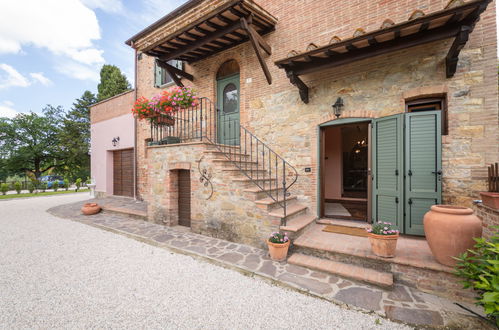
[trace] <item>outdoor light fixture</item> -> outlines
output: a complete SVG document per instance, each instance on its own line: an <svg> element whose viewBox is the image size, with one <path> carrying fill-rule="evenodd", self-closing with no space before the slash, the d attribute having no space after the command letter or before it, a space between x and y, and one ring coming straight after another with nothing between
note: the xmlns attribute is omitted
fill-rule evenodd
<svg viewBox="0 0 499 330"><path fill-rule="evenodd" d="M337 118L341 116L341 113L344 106L343 99L340 97L338 97L336 101L332 106L334 109L334 113Z"/></svg>
<svg viewBox="0 0 499 330"><path fill-rule="evenodd" d="M112 139L112 143L113 147L115 147L119 144L120 138L121 137L115 137Z"/></svg>

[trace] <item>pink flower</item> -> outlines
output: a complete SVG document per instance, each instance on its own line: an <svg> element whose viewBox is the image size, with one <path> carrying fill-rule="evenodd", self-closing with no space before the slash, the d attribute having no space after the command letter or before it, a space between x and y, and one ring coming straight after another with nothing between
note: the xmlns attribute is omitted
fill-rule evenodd
<svg viewBox="0 0 499 330"><path fill-rule="evenodd" d="M388 233L386 231L382 231L384 232L382 233L386 235Z"/></svg>
<svg viewBox="0 0 499 330"><path fill-rule="evenodd" d="M385 227L382 229L387 230L388 230L388 227Z"/></svg>

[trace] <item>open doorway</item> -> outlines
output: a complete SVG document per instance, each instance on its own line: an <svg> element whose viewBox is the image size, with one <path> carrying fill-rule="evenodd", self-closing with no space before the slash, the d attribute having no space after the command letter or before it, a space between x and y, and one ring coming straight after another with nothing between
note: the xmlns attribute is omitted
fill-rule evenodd
<svg viewBox="0 0 499 330"><path fill-rule="evenodd" d="M322 155L323 173L322 177L323 183L323 193L322 216L328 218L364 221L368 221L369 169L369 121L329 126L323 129L323 140Z"/></svg>

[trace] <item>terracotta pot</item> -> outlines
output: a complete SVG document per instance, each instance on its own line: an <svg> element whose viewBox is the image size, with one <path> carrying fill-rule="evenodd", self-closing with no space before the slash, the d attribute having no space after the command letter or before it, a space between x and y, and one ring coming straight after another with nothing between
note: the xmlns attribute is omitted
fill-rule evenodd
<svg viewBox="0 0 499 330"><path fill-rule="evenodd" d="M493 209L499 209L499 193L495 192L480 192L480 197L481 195L482 202L484 205Z"/></svg>
<svg viewBox="0 0 499 330"><path fill-rule="evenodd" d="M399 235L380 235L369 233L368 235L372 250L375 255L386 258L390 258L395 257L396 246Z"/></svg>
<svg viewBox="0 0 499 330"><path fill-rule="evenodd" d="M272 260L278 261L282 261L286 259L288 251L290 244L290 240L289 240L285 243L281 244L277 243L273 243L269 241L267 241L270 256Z"/></svg>
<svg viewBox="0 0 499 330"><path fill-rule="evenodd" d="M443 264L451 267L455 266L457 261L452 258L458 256L475 245L473 238L477 238L481 237L482 231L482 224L478 217L474 215L472 209L458 206L444 205L433 205L430 211L425 214L424 219L424 229L427 241L434 256L437 261Z"/></svg>
<svg viewBox="0 0 499 330"><path fill-rule="evenodd" d="M101 207L98 204L94 203L85 203L81 210L84 215L91 215L96 214L101 211Z"/></svg>

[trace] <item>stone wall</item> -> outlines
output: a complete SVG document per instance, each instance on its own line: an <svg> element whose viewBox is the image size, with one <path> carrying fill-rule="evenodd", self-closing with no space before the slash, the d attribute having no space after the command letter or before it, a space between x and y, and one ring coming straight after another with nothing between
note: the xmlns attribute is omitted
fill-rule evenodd
<svg viewBox="0 0 499 330"><path fill-rule="evenodd" d="M222 165L216 165L210 161L215 157L206 151L213 150L212 146L202 143L193 143L181 145L155 146L147 147L146 153L147 171L150 184L144 192L148 199L148 212L149 220L153 222L173 226L178 224L178 202L176 197L178 193L177 170L189 170L191 174L191 227L193 232L263 248L264 244L263 238L273 231L278 230L279 223L269 219L267 212L256 207L255 203L245 196L244 189L249 187L249 183L232 182L233 175L222 171ZM213 193L210 198L211 191L210 186L205 187L200 180L199 168L205 169L214 176L210 180L213 186ZM200 158L202 163L198 166Z"/></svg>
<svg viewBox="0 0 499 330"><path fill-rule="evenodd" d="M482 225L483 229L482 236L487 239L491 237L493 234L498 232L498 228L494 229L493 226L499 227L499 210L493 209L482 204L483 203L473 204L473 208L475 213L480 219L482 221Z"/></svg>
<svg viewBox="0 0 499 330"><path fill-rule="evenodd" d="M200 95L216 100L216 73L221 63L234 58L240 65L241 124L245 126L297 168L300 176L293 192L315 212L317 203L318 165L317 152L318 124L334 119L331 106L339 95L346 102L343 117L380 117L405 111L405 99L420 96L446 95L449 114L449 135L443 137L443 203L469 205L478 191L485 190L486 165L499 159L498 96L495 3L491 3L473 32L467 45L461 53L457 72L451 80L445 77L445 57L450 46L450 40L436 42L368 59L303 77L304 82L310 87L310 104L302 104L295 86L291 85L284 72L276 67L273 62L286 56L290 50L304 51L310 42L320 45L327 44L334 35L343 39L351 37L356 29L361 27L368 32L379 28L387 17L397 23L405 21L416 8L428 13L443 9L448 1L425 0L414 2L403 2L394 0L353 2L320 0L286 2L275 0L257 2L279 20L275 31L264 37L272 47L273 54L265 59L273 77L273 85L268 85L249 42L187 66L185 70L195 76L194 82L183 82L196 88ZM154 198L149 190L159 177L148 173L150 160L145 157L146 151L145 139L149 137L149 125L141 123L138 129L138 179L139 195L148 201ZM162 90L154 87L153 57L143 56L137 63L137 96L152 96ZM313 171L305 172L304 167L310 167Z"/></svg>

